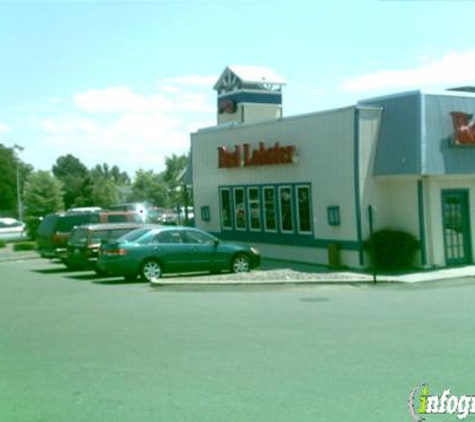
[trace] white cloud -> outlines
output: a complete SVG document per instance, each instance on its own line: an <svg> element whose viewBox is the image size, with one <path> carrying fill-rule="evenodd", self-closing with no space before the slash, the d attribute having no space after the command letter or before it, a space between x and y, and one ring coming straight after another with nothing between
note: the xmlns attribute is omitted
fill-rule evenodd
<svg viewBox="0 0 475 422"><path fill-rule="evenodd" d="M201 79L194 77L173 79L182 86L170 85L160 93L138 94L128 87L112 87L90 90L75 94L72 99L73 110L66 112L59 112L54 116L40 121L40 127L45 133L44 144L56 157L70 153L82 160L88 167L104 162L115 164L132 175L139 168L152 169L159 171L163 170L166 155L186 153L189 149L190 127L195 128L200 122L212 120L215 112L213 90L199 83Z"/></svg>
<svg viewBox="0 0 475 422"><path fill-rule="evenodd" d="M178 109L189 112L196 112L201 113L205 112L208 113L212 113L216 110L214 104L210 103L210 96L203 93L181 93L176 96L177 106Z"/></svg>
<svg viewBox="0 0 475 422"><path fill-rule="evenodd" d="M11 131L11 128L7 125L1 122L0 123L0 134L2 133L6 133Z"/></svg>
<svg viewBox="0 0 475 422"><path fill-rule="evenodd" d="M178 86L170 85L162 85L159 87L163 92L168 93L176 93L180 92L182 88Z"/></svg>
<svg viewBox="0 0 475 422"><path fill-rule="evenodd" d="M448 88L457 85L475 84L475 51L470 51L462 53L451 52L439 60L430 62L424 57L421 63L418 67L412 69L396 70L383 70L374 73L344 80L341 86L341 90L345 92L361 92L386 89L428 88Z"/></svg>
<svg viewBox="0 0 475 422"><path fill-rule="evenodd" d="M173 112L173 103L168 100L165 96L157 94L147 95L140 95L133 92L127 87L113 87L100 90L89 90L85 92L74 95L74 103L80 111L91 113L112 113L135 112L150 112L168 110Z"/></svg>

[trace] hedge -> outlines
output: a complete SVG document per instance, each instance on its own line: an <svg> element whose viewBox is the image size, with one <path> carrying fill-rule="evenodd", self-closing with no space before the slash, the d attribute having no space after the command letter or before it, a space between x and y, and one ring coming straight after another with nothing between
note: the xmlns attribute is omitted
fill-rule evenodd
<svg viewBox="0 0 475 422"><path fill-rule="evenodd" d="M392 271L397 270L402 270L410 268L414 262L415 256L419 246L417 239L411 234L404 231L387 228L374 232L372 237L365 242L366 249L369 250L372 260L373 266L379 269Z"/></svg>

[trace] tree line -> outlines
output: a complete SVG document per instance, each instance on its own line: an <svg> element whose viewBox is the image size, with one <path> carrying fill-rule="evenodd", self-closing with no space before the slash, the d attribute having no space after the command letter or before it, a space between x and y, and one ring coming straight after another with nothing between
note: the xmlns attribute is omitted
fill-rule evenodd
<svg viewBox="0 0 475 422"><path fill-rule="evenodd" d="M110 166L106 163L96 165L89 169L76 157L70 154L58 157L51 171L35 170L31 165L20 160L13 149L0 144L0 216L18 216L18 187L20 195L24 217L41 217L51 212L66 210L75 207L97 206L106 209L112 205L125 202L147 202L154 206L166 208L175 208L185 203L184 194L189 196L189 192L181 190L181 182L177 179L189 163L187 155L174 155L165 158L165 170L159 173L149 170L138 169L132 179L116 165ZM191 198L187 197L186 202L191 204Z"/></svg>

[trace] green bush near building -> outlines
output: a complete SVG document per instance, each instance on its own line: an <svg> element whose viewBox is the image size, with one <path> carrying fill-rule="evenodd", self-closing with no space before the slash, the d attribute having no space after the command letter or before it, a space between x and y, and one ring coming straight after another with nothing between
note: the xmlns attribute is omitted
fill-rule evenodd
<svg viewBox="0 0 475 422"><path fill-rule="evenodd" d="M1 240L0 241L0 249L5 248L6 248L7 244L5 241Z"/></svg>
<svg viewBox="0 0 475 422"><path fill-rule="evenodd" d="M411 234L404 231L387 228L376 231L371 238L365 242L365 247L370 253L373 266L380 270L393 271L408 269L413 265L416 253L419 247L417 239Z"/></svg>

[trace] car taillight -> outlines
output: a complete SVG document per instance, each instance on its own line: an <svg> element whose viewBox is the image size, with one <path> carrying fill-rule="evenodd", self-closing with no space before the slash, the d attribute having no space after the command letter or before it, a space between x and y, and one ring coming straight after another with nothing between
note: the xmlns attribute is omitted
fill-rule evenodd
<svg viewBox="0 0 475 422"><path fill-rule="evenodd" d="M102 250L103 255L108 256L123 256L127 254L127 252L125 249L120 248L118 249Z"/></svg>

